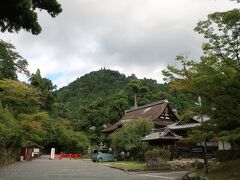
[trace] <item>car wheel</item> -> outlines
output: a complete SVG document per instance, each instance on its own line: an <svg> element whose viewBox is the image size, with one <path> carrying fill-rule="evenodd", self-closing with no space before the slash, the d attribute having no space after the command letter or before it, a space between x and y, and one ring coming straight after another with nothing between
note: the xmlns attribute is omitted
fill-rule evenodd
<svg viewBox="0 0 240 180"><path fill-rule="evenodd" d="M98 162L102 162L103 161L101 157L100 159L99 157Z"/></svg>
<svg viewBox="0 0 240 180"><path fill-rule="evenodd" d="M114 158L114 162L118 161L117 160L117 158Z"/></svg>

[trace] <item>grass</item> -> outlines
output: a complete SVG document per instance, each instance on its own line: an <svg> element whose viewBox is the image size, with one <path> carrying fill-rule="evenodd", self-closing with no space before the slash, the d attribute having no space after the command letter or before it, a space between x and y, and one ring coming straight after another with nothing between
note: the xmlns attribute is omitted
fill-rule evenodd
<svg viewBox="0 0 240 180"><path fill-rule="evenodd" d="M146 167L145 163L136 161L119 161L115 162L103 162L102 164L108 165L109 166L123 169L130 170L142 170L146 168Z"/></svg>
<svg viewBox="0 0 240 180"><path fill-rule="evenodd" d="M240 159L236 159L238 160L234 160L223 162L221 162L217 164L213 164L209 169L209 172L207 176L210 180L240 180ZM202 171L197 171L197 173L204 174L204 173L203 169Z"/></svg>

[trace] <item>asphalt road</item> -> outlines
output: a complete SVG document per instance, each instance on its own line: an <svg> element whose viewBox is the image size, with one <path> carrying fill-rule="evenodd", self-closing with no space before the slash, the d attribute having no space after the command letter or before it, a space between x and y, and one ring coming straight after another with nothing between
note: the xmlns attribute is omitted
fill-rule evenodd
<svg viewBox="0 0 240 180"><path fill-rule="evenodd" d="M28 162L19 162L0 168L0 180L9 180L7 179L16 180L43 180L41 179L48 180L60 180L64 179L71 180L103 180L150 180L154 179L163 180L169 180L177 179L182 176L186 172L179 172L157 173L130 173L104 166L98 163L94 163L90 161L82 160L70 160L66 159L58 160L49 160L46 158L40 158L39 160L35 160Z"/></svg>

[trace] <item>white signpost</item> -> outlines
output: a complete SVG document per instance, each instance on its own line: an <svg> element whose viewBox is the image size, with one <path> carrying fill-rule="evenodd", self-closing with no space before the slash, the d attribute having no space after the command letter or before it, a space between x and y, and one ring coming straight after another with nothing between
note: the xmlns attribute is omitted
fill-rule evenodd
<svg viewBox="0 0 240 180"><path fill-rule="evenodd" d="M55 156L55 148L51 148L50 159L53 160Z"/></svg>

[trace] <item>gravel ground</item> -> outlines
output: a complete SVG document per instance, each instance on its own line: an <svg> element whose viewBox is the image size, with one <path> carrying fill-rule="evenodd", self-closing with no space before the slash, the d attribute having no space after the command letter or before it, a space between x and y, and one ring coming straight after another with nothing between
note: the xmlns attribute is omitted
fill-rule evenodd
<svg viewBox="0 0 240 180"><path fill-rule="evenodd" d="M0 168L0 180L9 180L7 179L16 180L39 180L43 179L48 180L60 180L65 179L72 180L76 179L85 180L142 180L149 180L156 179L160 180L173 179L177 179L182 176L187 172L165 172L167 173L146 172L130 173L104 166L100 164L85 160L71 160L67 159L57 160L59 159L54 160L50 160L49 161L47 157L36 160L25 162L19 162Z"/></svg>

